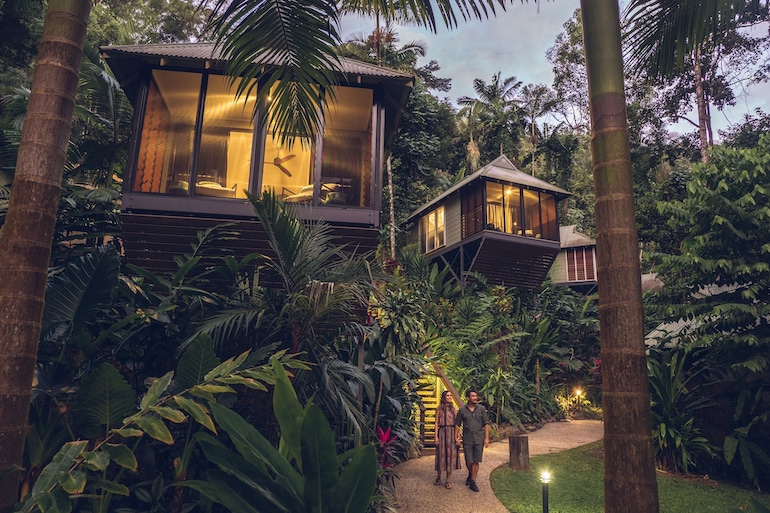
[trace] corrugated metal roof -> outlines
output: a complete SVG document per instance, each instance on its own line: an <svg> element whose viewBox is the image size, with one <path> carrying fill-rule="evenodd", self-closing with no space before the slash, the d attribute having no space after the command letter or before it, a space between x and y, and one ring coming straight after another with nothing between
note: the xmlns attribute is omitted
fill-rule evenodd
<svg viewBox="0 0 770 513"><path fill-rule="evenodd" d="M480 178L485 177L526 187L552 193L564 199L572 194L567 191L518 170L514 164L503 154L485 166L456 184L410 215L407 222L432 208L443 200L462 188L467 184Z"/></svg>
<svg viewBox="0 0 770 513"><path fill-rule="evenodd" d="M129 45L118 45L102 47L101 51L114 58L130 55L163 58L173 58L217 61L222 63L226 62L218 48L212 43L165 43L163 44ZM348 58L340 57L340 71L346 74L395 79L413 80L412 75ZM271 63L278 63L275 59Z"/></svg>

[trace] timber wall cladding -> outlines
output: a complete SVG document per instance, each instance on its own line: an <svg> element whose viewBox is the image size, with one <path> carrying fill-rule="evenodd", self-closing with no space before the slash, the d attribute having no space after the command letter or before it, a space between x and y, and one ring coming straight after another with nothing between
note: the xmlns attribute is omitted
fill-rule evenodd
<svg viewBox="0 0 770 513"><path fill-rule="evenodd" d="M195 216L177 216L143 213L133 213L125 212L120 215L123 231L123 244L127 262L136 265L154 273L174 272L179 268L174 261L175 256L192 253L192 245L198 242L198 232L227 223L234 223L225 229L238 231L238 236L218 241L204 254L204 261L210 265L219 263L224 256L231 255L240 259L253 252L270 255L271 251L266 234L259 222L255 220L245 219L235 221L226 219ZM373 253L378 244L378 230L374 228L339 226L333 226L332 232L338 245L345 245L345 250L356 254Z"/></svg>

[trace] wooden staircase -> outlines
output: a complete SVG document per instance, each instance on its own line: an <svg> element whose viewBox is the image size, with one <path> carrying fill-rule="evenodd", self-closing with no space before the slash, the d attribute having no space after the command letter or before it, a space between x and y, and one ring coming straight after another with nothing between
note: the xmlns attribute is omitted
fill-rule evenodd
<svg viewBox="0 0 770 513"><path fill-rule="evenodd" d="M418 393L422 400L423 408L419 409L417 418L419 418L420 434L423 450L423 454L432 454L435 450L434 440L435 434L435 412L440 400L440 394L443 389L440 385L440 379L436 376L429 376L420 377L419 383L421 387Z"/></svg>
<svg viewBox="0 0 770 513"><path fill-rule="evenodd" d="M434 441L436 428L435 421L435 413L440 401L440 396L443 391L448 390L452 393L454 404L456 408L463 404L459 395L442 370L438 365L433 364L435 374L426 375L419 379L420 388L418 392L422 400L422 407L417 406L415 409L415 417L418 421L419 434L422 444L423 449L422 454L426 455L435 454L435 449Z"/></svg>

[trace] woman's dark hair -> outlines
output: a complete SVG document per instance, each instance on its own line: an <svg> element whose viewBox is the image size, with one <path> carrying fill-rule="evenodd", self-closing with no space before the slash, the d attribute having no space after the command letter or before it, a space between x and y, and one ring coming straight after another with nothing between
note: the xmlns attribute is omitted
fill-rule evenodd
<svg viewBox="0 0 770 513"><path fill-rule="evenodd" d="M452 393L448 390L445 390L441 392L440 397L441 398L439 402L438 409L451 408L453 408L453 405L451 401L447 404L444 400L444 398L447 393Z"/></svg>

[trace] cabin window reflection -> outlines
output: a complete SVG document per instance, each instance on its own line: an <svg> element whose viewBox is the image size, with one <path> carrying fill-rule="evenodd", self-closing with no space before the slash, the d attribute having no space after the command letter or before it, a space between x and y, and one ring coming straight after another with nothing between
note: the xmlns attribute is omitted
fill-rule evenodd
<svg viewBox="0 0 770 513"><path fill-rule="evenodd" d="M486 189L487 216L485 229L493 231L497 231L512 234L521 234L521 227L520 196L521 192L520 188L515 186L492 182L487 182Z"/></svg>
<svg viewBox="0 0 770 513"><path fill-rule="evenodd" d="M153 70L148 90L136 168L132 188L133 192L155 193L188 194L192 161L195 124L202 78L201 74L158 70Z"/></svg>
<svg viewBox="0 0 770 513"><path fill-rule="evenodd" d="M429 252L444 246L446 241L445 236L445 208L441 206L422 217L420 222L421 244L423 252Z"/></svg>
<svg viewBox="0 0 770 513"><path fill-rule="evenodd" d="M461 193L461 235L463 239L483 230L484 224L484 184L481 182L477 182L464 187Z"/></svg>
<svg viewBox="0 0 770 513"><path fill-rule="evenodd" d="M373 90L340 86L335 88L334 102L327 105L324 111L324 126L322 146L319 204L330 206L334 205L368 207L372 205L372 158Z"/></svg>
<svg viewBox="0 0 770 513"><path fill-rule="evenodd" d="M237 98L236 93L240 79L236 79L231 87L227 76L211 75L208 79L205 98L201 140L195 183L195 195L224 198L246 198L245 190L249 190L249 180L251 164L251 152L253 137L253 118L255 103L255 90L246 98Z"/></svg>
<svg viewBox="0 0 770 513"><path fill-rule="evenodd" d="M308 139L297 138L291 143L282 144L279 136L268 133L265 143L262 183L262 191L271 191L283 198L286 203L311 204L314 196L313 173L314 151L312 145Z"/></svg>

